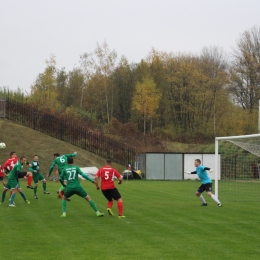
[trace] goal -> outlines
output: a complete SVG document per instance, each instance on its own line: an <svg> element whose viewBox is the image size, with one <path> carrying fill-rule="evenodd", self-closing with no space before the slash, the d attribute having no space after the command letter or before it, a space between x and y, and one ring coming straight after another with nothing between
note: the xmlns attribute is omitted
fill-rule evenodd
<svg viewBox="0 0 260 260"><path fill-rule="evenodd" d="M215 137L215 195L222 201L260 201L260 134L254 134L252 135L233 136L223 137Z"/></svg>

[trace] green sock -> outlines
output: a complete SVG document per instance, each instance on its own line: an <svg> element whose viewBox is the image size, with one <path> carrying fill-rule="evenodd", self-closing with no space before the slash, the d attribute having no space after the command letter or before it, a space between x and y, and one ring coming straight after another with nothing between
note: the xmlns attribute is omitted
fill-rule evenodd
<svg viewBox="0 0 260 260"><path fill-rule="evenodd" d="M92 200L90 200L89 203L90 205L94 210L96 213L98 211L97 207L94 201Z"/></svg>
<svg viewBox="0 0 260 260"><path fill-rule="evenodd" d="M36 195L37 191L37 186L34 186L34 195Z"/></svg>
<svg viewBox="0 0 260 260"><path fill-rule="evenodd" d="M4 202L5 198L6 192L3 192L2 195L2 204Z"/></svg>
<svg viewBox="0 0 260 260"><path fill-rule="evenodd" d="M24 193L22 192L20 192L20 194L24 200L25 202L26 200L26 198Z"/></svg>
<svg viewBox="0 0 260 260"><path fill-rule="evenodd" d="M43 190L46 191L46 183L43 183Z"/></svg>
<svg viewBox="0 0 260 260"><path fill-rule="evenodd" d="M13 192L11 198L11 199L9 204L13 204L16 194L16 193Z"/></svg>
<svg viewBox="0 0 260 260"><path fill-rule="evenodd" d="M63 213L66 213L66 200L63 200L62 198L62 209Z"/></svg>
<svg viewBox="0 0 260 260"><path fill-rule="evenodd" d="M59 188L59 192L63 191L64 189L65 191L65 187L63 186L62 186Z"/></svg>

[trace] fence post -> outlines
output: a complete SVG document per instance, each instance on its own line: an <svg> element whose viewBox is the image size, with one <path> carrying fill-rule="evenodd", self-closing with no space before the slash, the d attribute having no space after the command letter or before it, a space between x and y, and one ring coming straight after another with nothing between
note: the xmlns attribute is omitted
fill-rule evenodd
<svg viewBox="0 0 260 260"><path fill-rule="evenodd" d="M60 140L64 140L62 138L62 133L63 135L62 131L63 123L62 125L62 120L60 118Z"/></svg>

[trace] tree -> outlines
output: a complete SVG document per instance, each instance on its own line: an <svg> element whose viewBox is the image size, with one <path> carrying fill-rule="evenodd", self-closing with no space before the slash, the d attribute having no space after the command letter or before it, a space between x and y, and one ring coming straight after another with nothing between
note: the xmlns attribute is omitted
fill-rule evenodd
<svg viewBox="0 0 260 260"><path fill-rule="evenodd" d="M146 124L147 120L152 120L153 118L157 116L157 110L159 105L160 97L161 99L161 94L157 88L156 90L156 86L153 80L149 77L145 77L142 81L143 82L138 82L136 85L136 91L134 95L132 106L132 110L136 112L137 114L143 118L143 126L144 136L146 132Z"/></svg>
<svg viewBox="0 0 260 260"><path fill-rule="evenodd" d="M229 71L231 83L230 82L229 88L235 103L238 104L246 110L248 110L251 112L257 107L260 96L260 27L255 26L249 30L245 31L237 42L237 47L233 53L233 58L232 65Z"/></svg>
<svg viewBox="0 0 260 260"><path fill-rule="evenodd" d="M56 83L57 100L58 99L60 101L61 105L65 107L66 101L67 85L68 75L65 70L65 68L60 69L62 70L57 70Z"/></svg>
<svg viewBox="0 0 260 260"><path fill-rule="evenodd" d="M211 48L203 47L200 58L201 60L201 65L204 72L207 77L207 82L206 84L208 89L212 92L212 96L210 98L212 101L214 112L213 110L214 120L214 136L216 136L216 125L217 115L223 108L223 99L228 99L228 95L225 89L228 83L228 76L226 71L227 69L227 62L224 57L225 57L223 50L217 47L209 47ZM218 106L218 104L222 104L222 105Z"/></svg>
<svg viewBox="0 0 260 260"><path fill-rule="evenodd" d="M83 101L84 91L87 87L87 85L89 81L94 73L94 64L93 53L85 53L80 56L80 67L84 76L84 80L83 85L81 89L81 95L80 108L82 108Z"/></svg>
<svg viewBox="0 0 260 260"><path fill-rule="evenodd" d="M55 109L56 110L60 108L60 103L57 98L58 95L56 91L56 63L55 56L51 55L49 60L46 60L47 67L45 68L44 72L39 74L36 79L35 83L31 86L31 97L30 102L35 104L39 108Z"/></svg>
<svg viewBox="0 0 260 260"><path fill-rule="evenodd" d="M67 82L66 95L65 107L73 106L77 108L80 108L81 106L81 101L82 89L84 86L84 76L82 73L81 69L77 68L75 68L70 72L68 74L68 78Z"/></svg>
<svg viewBox="0 0 260 260"><path fill-rule="evenodd" d="M136 75L135 71L136 65L134 64L129 64L125 57L121 57L118 66L116 67L112 76L112 83L114 90L114 109L113 116L122 123L126 123L129 122L131 115L131 105L136 83Z"/></svg>
<svg viewBox="0 0 260 260"><path fill-rule="evenodd" d="M101 76L102 81L103 79L103 84L105 92L106 107L107 121L109 124L110 116L113 117L113 109L114 103L113 99L114 97L113 91L113 87L111 84L110 94L108 90L110 78L111 74L112 75L114 69L117 56L117 54L114 50L112 51L111 52L106 42L105 42L100 45L101 44L97 44L97 46L94 52L97 58L97 60L95 64L96 74ZM109 97L110 95L110 99L109 101Z"/></svg>

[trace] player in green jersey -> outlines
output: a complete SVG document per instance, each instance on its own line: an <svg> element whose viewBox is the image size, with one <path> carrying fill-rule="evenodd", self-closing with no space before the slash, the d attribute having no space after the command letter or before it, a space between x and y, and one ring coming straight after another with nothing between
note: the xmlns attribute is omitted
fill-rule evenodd
<svg viewBox="0 0 260 260"><path fill-rule="evenodd" d="M2 202L0 203L3 203L5 199L5 197L7 190L11 189L13 191L12 194L11 199L8 206L15 207L15 205L14 200L16 195L16 191L18 191L21 195L26 203L29 204L31 203L26 199L26 197L19 184L19 178L24 178L30 175L33 175L29 172L21 172L22 166L25 164L27 160L25 156L22 156L20 159L14 166L10 172L8 176L8 180L7 183L4 188L2 195Z"/></svg>
<svg viewBox="0 0 260 260"><path fill-rule="evenodd" d="M56 164L58 167L58 173L56 174L56 178L58 182L59 176L60 175L65 166L67 166L67 161L69 157L75 157L77 154L77 152L72 153L74 154L68 154L60 155L59 153L55 153L54 155L54 159L50 168L48 176L50 176L51 173L55 166ZM62 185L58 191L59 196L57 197L62 198L65 189ZM70 198L66 199L69 200L69 199Z"/></svg>
<svg viewBox="0 0 260 260"><path fill-rule="evenodd" d="M46 190L46 181L44 177L40 172L40 165L38 155L34 155L33 158L33 160L30 165L32 166L29 169L32 173L34 184L35 184L34 189L34 198L38 200L37 191L39 181L41 181L43 182L43 186L44 194L50 194L50 192Z"/></svg>
<svg viewBox="0 0 260 260"><path fill-rule="evenodd" d="M72 157L68 157L68 164L62 171L59 177L59 181L61 182L62 186L66 187L63 197L62 202L62 207L63 213L60 217L66 217L66 198L68 198L75 194L83 198L85 198L96 213L97 216L100 217L104 216L104 213L99 212L95 203L90 197L87 193L82 187L78 178L78 175L80 175L91 182L95 184L96 184L96 188L99 189L98 184L92 179L88 176L82 172L78 166L73 165L73 161L74 161Z"/></svg>

